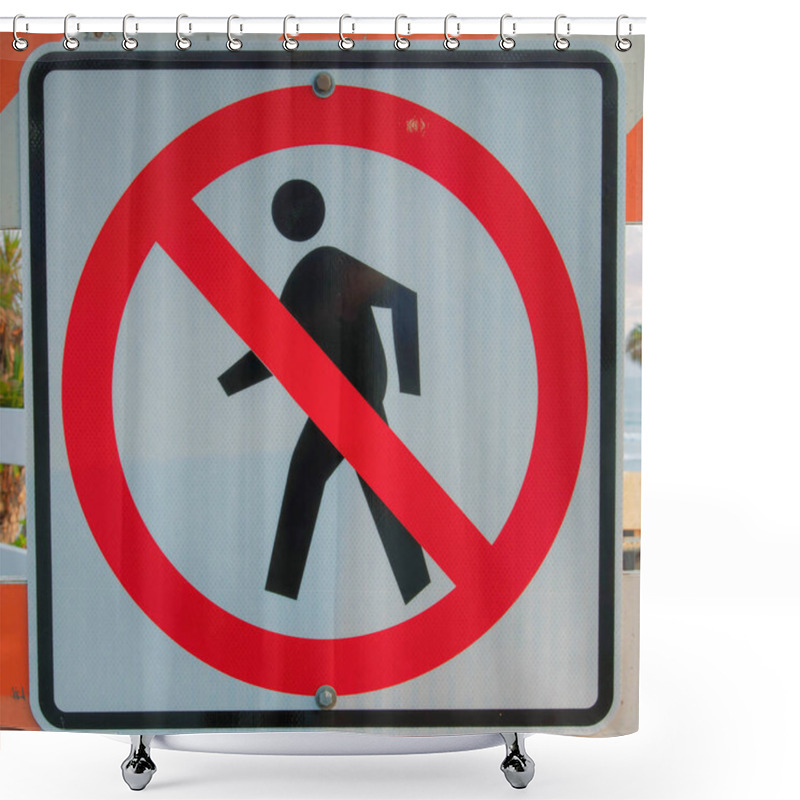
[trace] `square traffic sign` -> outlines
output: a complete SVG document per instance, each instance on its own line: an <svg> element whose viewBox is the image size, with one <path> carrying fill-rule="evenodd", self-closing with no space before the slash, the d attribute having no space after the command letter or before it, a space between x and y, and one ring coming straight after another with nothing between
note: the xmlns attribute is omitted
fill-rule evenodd
<svg viewBox="0 0 800 800"><path fill-rule="evenodd" d="M32 602L35 703L43 726L79 730L184 730L312 728L591 731L613 711L618 681L620 264L622 213L619 72L612 55L599 49L518 47L512 54L476 43L456 52L420 48L399 54L374 41L346 54L321 47L282 53L193 48L193 52L45 51L26 69L24 98L31 346L35 572Z"/></svg>

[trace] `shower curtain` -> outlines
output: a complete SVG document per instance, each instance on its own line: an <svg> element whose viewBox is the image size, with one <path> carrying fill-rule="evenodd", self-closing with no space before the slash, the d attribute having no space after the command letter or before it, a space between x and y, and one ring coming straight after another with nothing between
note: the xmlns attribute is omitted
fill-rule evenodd
<svg viewBox="0 0 800 800"><path fill-rule="evenodd" d="M3 86L19 75L19 94L7 91L0 123L20 119L19 164L3 150L3 226L23 230L5 237L6 262L21 248L24 270L26 452L8 465L9 480L28 481L12 539L28 547L29 665L17 655L14 687L3 686L3 725L65 730L142 732L320 730L439 734L513 730L616 735L637 727L639 516L641 461L641 175L643 38L498 35L459 37L455 25L443 37L299 36L172 35L77 35L36 47L24 63L3 40ZM5 181L13 162L21 176L19 196ZM4 510L14 503L4 464Z"/></svg>

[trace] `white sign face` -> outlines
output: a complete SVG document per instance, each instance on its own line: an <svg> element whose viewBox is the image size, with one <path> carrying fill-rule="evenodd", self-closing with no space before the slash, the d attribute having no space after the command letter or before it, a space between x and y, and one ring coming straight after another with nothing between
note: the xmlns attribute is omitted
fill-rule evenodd
<svg viewBox="0 0 800 800"><path fill-rule="evenodd" d="M28 70L26 147L31 355L35 561L32 662L37 713L44 727L90 730L188 730L288 728L590 730L613 710L618 672L617 645L620 229L618 72L611 56L596 51L492 50L389 52L380 41L351 52L190 52L44 52Z"/></svg>

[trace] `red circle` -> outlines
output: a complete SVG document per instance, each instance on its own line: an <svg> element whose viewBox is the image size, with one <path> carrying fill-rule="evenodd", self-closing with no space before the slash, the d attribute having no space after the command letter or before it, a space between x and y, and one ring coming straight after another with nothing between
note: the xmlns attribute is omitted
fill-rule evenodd
<svg viewBox="0 0 800 800"><path fill-rule="evenodd" d="M174 641L213 668L245 682L276 691L312 696L320 685L333 685L340 695L372 691L405 682L438 667L478 640L515 602L538 570L554 541L570 503L582 457L588 406L586 353L580 314L569 277L555 242L530 199L502 164L466 132L428 109L393 95L359 87L339 86L332 96L320 101L309 87L297 86L245 98L210 115L179 135L142 170L112 211L93 246L76 290L66 335L62 381L63 424L72 477L88 524L112 571L142 611ZM190 584L161 551L138 512L123 471L114 430L112 383L115 348L125 306L140 267L155 243L173 204L189 201L210 182L246 161L283 148L328 144L361 148L391 156L426 173L458 198L489 233L511 270L523 300L536 350L538 397L535 435L526 475L514 507L491 548L491 557L438 602L409 620L377 632L340 639L306 639L273 632L248 623L219 607Z"/></svg>

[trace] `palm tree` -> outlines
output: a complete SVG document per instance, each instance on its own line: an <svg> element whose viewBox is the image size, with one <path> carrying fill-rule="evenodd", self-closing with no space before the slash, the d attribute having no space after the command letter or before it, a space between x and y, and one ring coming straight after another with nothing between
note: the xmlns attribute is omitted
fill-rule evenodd
<svg viewBox="0 0 800 800"><path fill-rule="evenodd" d="M18 408L23 407L22 307L21 294L21 256L19 234L4 230L0 250L0 406ZM0 469L0 541L17 543L24 546L25 490L25 468L17 465L1 464Z"/></svg>
<svg viewBox="0 0 800 800"><path fill-rule="evenodd" d="M22 312L21 283L21 256L19 235L8 231L4 231L0 253L0 406L19 408L23 407Z"/></svg>
<svg viewBox="0 0 800 800"><path fill-rule="evenodd" d="M631 359L640 365L642 364L642 326L639 322L629 333L626 342L626 352Z"/></svg>

